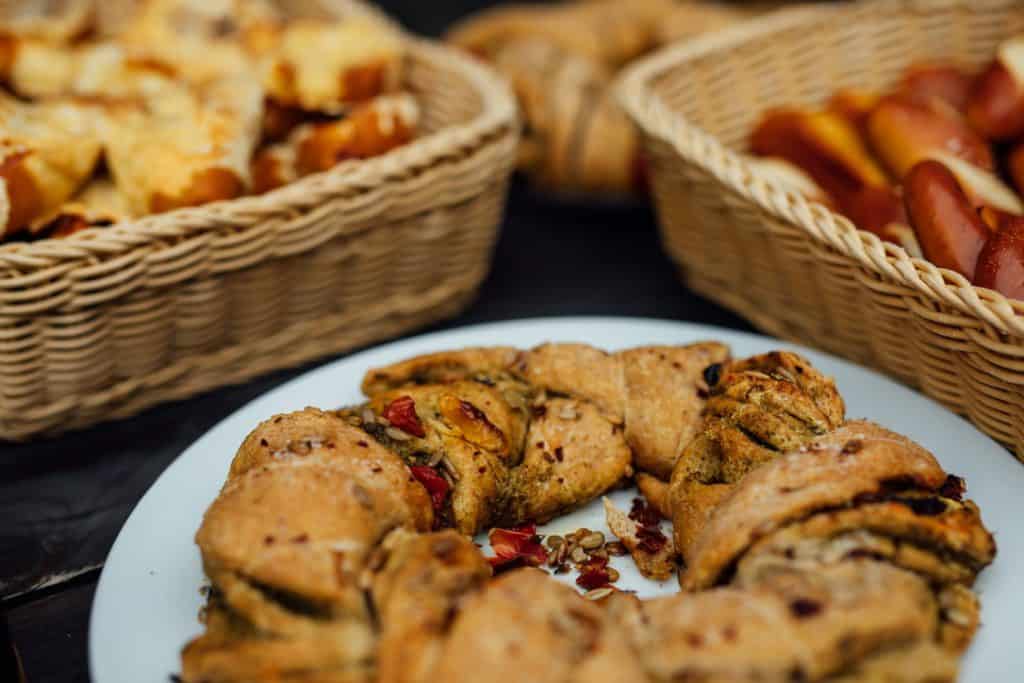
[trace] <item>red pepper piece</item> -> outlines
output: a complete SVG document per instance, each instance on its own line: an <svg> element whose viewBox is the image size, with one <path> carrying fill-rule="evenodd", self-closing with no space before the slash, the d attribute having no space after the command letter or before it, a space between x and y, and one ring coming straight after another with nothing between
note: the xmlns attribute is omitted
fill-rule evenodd
<svg viewBox="0 0 1024 683"><path fill-rule="evenodd" d="M435 512L440 512L444 505L450 490L449 483L432 468L427 466L409 466L413 475L426 489L431 498L432 504Z"/></svg>
<svg viewBox="0 0 1024 683"><path fill-rule="evenodd" d="M534 524L529 524L509 529L492 529L489 534L489 539L496 556L488 559L493 567L497 568L516 563L532 566L539 566L547 561L547 553L536 537L536 528Z"/></svg>
<svg viewBox="0 0 1024 683"><path fill-rule="evenodd" d="M416 412L414 399L409 396L402 396L391 402L384 410L383 417L389 421L392 426L402 431L421 438L425 436L425 430Z"/></svg>

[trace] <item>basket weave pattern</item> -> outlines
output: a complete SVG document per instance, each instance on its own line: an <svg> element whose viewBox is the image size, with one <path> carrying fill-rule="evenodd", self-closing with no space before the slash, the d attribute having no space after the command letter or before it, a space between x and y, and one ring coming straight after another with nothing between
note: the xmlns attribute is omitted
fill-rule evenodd
<svg viewBox="0 0 1024 683"><path fill-rule="evenodd" d="M657 54L631 67L619 83L619 98L642 130L665 247L692 289L738 312L769 333L816 346L878 368L916 387L974 421L983 431L1012 447L1024 461L1024 303L972 285L956 273L941 269L854 227L847 219L776 186L752 170L739 153L762 112L777 105L819 106L836 90L850 86L884 91L914 62L949 59L976 69L991 59L1001 41L1024 30L1024 6L1012 0L882 0L837 6L795 8Z"/></svg>
<svg viewBox="0 0 1024 683"><path fill-rule="evenodd" d="M488 270L515 157L518 132L514 100L503 84L471 60L426 42L411 41L405 87L419 99L423 111L420 137L408 145L368 161L350 162L264 195L179 210L58 240L0 246L0 438L19 439L130 415L144 408L395 335L457 313L469 302Z"/></svg>

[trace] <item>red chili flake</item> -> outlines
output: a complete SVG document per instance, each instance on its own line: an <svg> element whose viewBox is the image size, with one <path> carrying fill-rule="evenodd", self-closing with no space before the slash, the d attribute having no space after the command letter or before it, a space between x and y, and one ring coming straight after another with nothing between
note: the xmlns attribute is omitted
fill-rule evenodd
<svg viewBox="0 0 1024 683"><path fill-rule="evenodd" d="M425 436L425 430L416 412L414 399L409 396L403 396L394 400L384 409L383 416L395 428L421 438Z"/></svg>
<svg viewBox="0 0 1024 683"><path fill-rule="evenodd" d="M447 481L432 468L427 466L409 466L413 475L426 489L431 498L432 504L435 512L440 512L444 506L450 487Z"/></svg>
<svg viewBox="0 0 1024 683"><path fill-rule="evenodd" d="M637 530L636 534L639 541L638 548L643 551L651 554L655 554L662 550L667 542L667 537L662 533L658 527L640 526Z"/></svg>
<svg viewBox="0 0 1024 683"><path fill-rule="evenodd" d="M655 509L647 504L644 498L633 498L630 512L628 516L642 527L656 527L661 520L661 517Z"/></svg>
<svg viewBox="0 0 1024 683"><path fill-rule="evenodd" d="M591 557L583 564L579 566L580 575L576 578L576 584L586 590L590 590L604 586L611 583L611 578L608 569L609 558L597 556L599 557Z"/></svg>
<svg viewBox="0 0 1024 683"><path fill-rule="evenodd" d="M490 544L495 553L495 557L488 558L491 565L496 569L506 569L521 565L540 566L548 560L547 553L536 534L536 526L532 524L526 524L509 529L492 529L489 533Z"/></svg>
<svg viewBox="0 0 1024 683"><path fill-rule="evenodd" d="M610 575L606 568L602 567L596 567L582 572L576 579L576 584L586 590L592 590L610 584Z"/></svg>

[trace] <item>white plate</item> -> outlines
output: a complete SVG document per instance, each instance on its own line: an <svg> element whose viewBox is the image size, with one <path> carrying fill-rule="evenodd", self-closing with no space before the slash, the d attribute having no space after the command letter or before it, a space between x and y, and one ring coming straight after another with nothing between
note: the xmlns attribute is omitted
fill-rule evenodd
<svg viewBox="0 0 1024 683"><path fill-rule="evenodd" d="M242 439L259 421L271 415L311 405L329 407L358 402L360 380L366 369L424 352L475 345L508 345L527 347L546 341L584 341L609 350L645 344L676 344L711 338L729 343L737 357L786 347L804 352L822 371L835 377L851 416L871 418L916 440L933 451L948 470L967 478L970 496L981 505L986 523L996 534L1000 552L994 566L985 571L977 585L982 595L984 625L965 660L961 681L972 683L1007 679L1008 672L1024 672L1024 653L1020 633L1024 625L1024 592L1014 574L1024 566L1024 534L1013 526L1024 519L1024 469L1011 455L959 417L909 389L852 364L768 338L677 322L615 318L563 318L491 324L426 335L363 352L311 371L245 406L210 430L170 465L136 506L112 547L95 594L90 627L90 666L94 683L166 683L170 674L179 670L178 653L184 642L201 631L196 616L201 604L199 590L203 577L193 537L203 513L219 490L231 459ZM606 530L599 500L587 507L542 529L554 533L582 527ZM659 586L638 577L621 559L616 565L623 574L619 584L644 596L675 591L674 581ZM627 506L632 494L619 491L613 498Z"/></svg>

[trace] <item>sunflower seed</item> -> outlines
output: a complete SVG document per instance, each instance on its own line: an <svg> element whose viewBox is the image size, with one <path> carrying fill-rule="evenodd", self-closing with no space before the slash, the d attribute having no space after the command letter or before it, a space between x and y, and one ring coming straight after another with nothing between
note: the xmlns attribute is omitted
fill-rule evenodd
<svg viewBox="0 0 1024 683"><path fill-rule="evenodd" d="M412 439L412 436L400 430L393 427L388 427L384 430L388 437L396 441L400 441L404 442Z"/></svg>
<svg viewBox="0 0 1024 683"><path fill-rule="evenodd" d="M571 551L570 557L574 563L584 563L588 558L588 556L584 549L578 546Z"/></svg>
<svg viewBox="0 0 1024 683"><path fill-rule="evenodd" d="M605 541L604 535L600 532L592 532L579 540L579 545L586 550L595 550L603 545Z"/></svg>
<svg viewBox="0 0 1024 683"><path fill-rule="evenodd" d="M569 544L564 543L558 547L556 551L557 564L562 565L560 564L564 563L569 551Z"/></svg>
<svg viewBox="0 0 1024 683"><path fill-rule="evenodd" d="M622 543L617 541L607 543L604 549L610 556L623 556L629 553L628 551Z"/></svg>
<svg viewBox="0 0 1024 683"><path fill-rule="evenodd" d="M604 586L589 591L582 596L588 601L595 601L603 599L611 595L616 590L608 586Z"/></svg>
<svg viewBox="0 0 1024 683"><path fill-rule="evenodd" d="M377 421L374 412L369 408L365 408L362 412L361 416L364 423L369 424L373 424Z"/></svg>
<svg viewBox="0 0 1024 683"><path fill-rule="evenodd" d="M554 550L556 550L565 543L565 539L560 536L556 535L552 535L547 538L545 542L548 547Z"/></svg>
<svg viewBox="0 0 1024 683"><path fill-rule="evenodd" d="M606 570L609 578L609 582L613 583L619 580L621 574L617 570L611 567L607 567Z"/></svg>

